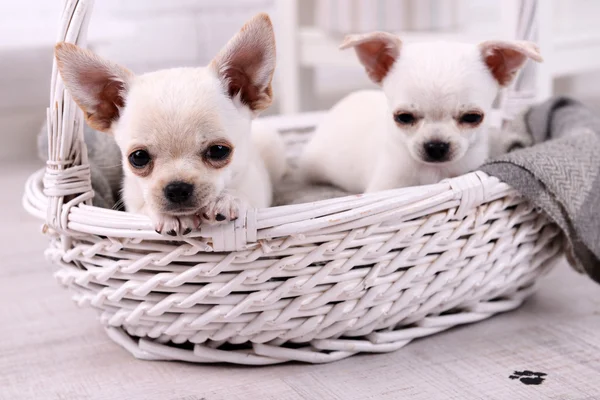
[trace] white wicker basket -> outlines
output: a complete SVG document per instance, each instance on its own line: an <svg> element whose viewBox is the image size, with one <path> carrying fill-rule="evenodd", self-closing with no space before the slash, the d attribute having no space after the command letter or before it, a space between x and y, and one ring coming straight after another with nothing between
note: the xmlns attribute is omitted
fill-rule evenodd
<svg viewBox="0 0 600 400"><path fill-rule="evenodd" d="M560 231L505 184L478 171L434 185L275 208L252 210L232 224L202 230L179 242L157 234L145 217L90 206L92 191L82 130L83 116L66 91L54 67L48 121L50 140L49 160L45 170L37 172L27 182L24 204L28 211L46 221L43 230L52 240L46 255L57 266L56 279L70 290L76 303L96 309L109 336L139 358L248 364L273 364L292 360L314 363L335 361L360 352L386 352L396 350L413 340L462 324L478 321L519 306L535 282L562 250ZM85 45L83 36L91 11L91 1L71 0L66 2L59 39ZM292 153L298 151L308 134L284 134Z"/></svg>

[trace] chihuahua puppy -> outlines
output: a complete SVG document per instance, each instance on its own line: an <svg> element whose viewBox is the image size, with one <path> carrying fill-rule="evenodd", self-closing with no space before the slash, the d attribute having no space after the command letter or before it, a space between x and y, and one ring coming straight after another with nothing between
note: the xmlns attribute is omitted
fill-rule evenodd
<svg viewBox="0 0 600 400"><path fill-rule="evenodd" d="M203 221L210 223L226 222L237 218L242 205L269 207L272 197L272 183L280 179L285 169L283 144L277 133L264 124L253 123L253 119L272 102L271 82L275 67L275 41L271 21L265 13L252 18L229 42L207 67L168 69L136 76L124 67L102 59L89 51L67 43L57 44L55 52L58 67L66 87L83 112L89 125L93 128L113 135L122 152L124 173L123 200L127 211L144 214L151 218L157 232L175 236L188 234Z"/></svg>
<svg viewBox="0 0 600 400"><path fill-rule="evenodd" d="M538 61L542 60L537 48L533 43L518 41L488 41L480 44L444 43L426 43L404 44L397 36L387 33L378 32L362 35L349 35L340 48L354 48L370 79L382 87L381 91L371 90L355 92L343 99L333 107L318 128L304 152L300 162L301 173L309 181L335 184L345 190L356 193L435 183L442 179L457 176L478 168L488 158L488 116L499 90L509 84L528 58Z"/></svg>

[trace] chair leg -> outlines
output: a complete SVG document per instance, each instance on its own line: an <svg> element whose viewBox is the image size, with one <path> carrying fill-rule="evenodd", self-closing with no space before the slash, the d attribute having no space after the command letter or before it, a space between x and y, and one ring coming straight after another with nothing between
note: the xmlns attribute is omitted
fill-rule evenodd
<svg viewBox="0 0 600 400"><path fill-rule="evenodd" d="M278 24L276 28L278 48L277 87L278 93L274 94L278 102L281 114L286 115L295 114L301 112L301 69L299 61L299 40L298 33L299 31L298 0L276 0L275 4L276 8Z"/></svg>

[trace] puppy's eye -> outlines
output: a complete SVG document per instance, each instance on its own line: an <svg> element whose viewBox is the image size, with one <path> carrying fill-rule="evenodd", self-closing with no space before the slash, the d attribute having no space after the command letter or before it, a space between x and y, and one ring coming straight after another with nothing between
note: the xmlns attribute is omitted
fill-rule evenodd
<svg viewBox="0 0 600 400"><path fill-rule="evenodd" d="M205 154L206 158L212 161L222 161L228 158L231 152L231 148L227 146L223 145L214 145L209 147Z"/></svg>
<svg viewBox="0 0 600 400"><path fill-rule="evenodd" d="M129 161L131 165L135 168L139 169L143 168L149 164L151 160L151 158L148 152L144 150L137 150L135 151L129 155Z"/></svg>
<svg viewBox="0 0 600 400"><path fill-rule="evenodd" d="M411 113L403 112L394 115L394 119L398 124L405 125L411 125L415 123L417 119L415 115Z"/></svg>
<svg viewBox="0 0 600 400"><path fill-rule="evenodd" d="M469 113L462 114L459 119L459 123L469 125L477 125L483 120L483 116L481 113L473 112L467 112Z"/></svg>

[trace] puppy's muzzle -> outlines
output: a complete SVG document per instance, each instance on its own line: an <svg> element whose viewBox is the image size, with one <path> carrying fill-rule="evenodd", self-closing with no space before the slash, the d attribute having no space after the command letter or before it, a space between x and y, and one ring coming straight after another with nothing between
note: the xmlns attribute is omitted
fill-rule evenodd
<svg viewBox="0 0 600 400"><path fill-rule="evenodd" d="M194 185L179 181L174 181L165 186L163 190L165 198L173 205L183 205L189 202L192 197L194 193Z"/></svg>
<svg viewBox="0 0 600 400"><path fill-rule="evenodd" d="M446 142L438 141L432 141L424 144L424 151L427 161L434 162L441 162L448 161L450 152L450 144Z"/></svg>

